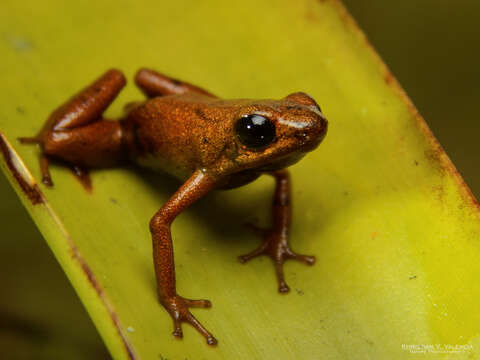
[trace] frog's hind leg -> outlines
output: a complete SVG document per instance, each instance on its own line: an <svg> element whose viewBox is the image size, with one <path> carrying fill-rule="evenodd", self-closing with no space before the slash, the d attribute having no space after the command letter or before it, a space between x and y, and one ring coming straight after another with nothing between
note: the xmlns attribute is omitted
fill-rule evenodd
<svg viewBox="0 0 480 360"><path fill-rule="evenodd" d="M145 95L151 98L156 96L175 95L190 93L194 93L216 98L216 96L201 88L191 84L172 78L149 69L143 68L138 71L135 77L135 82Z"/></svg>
<svg viewBox="0 0 480 360"><path fill-rule="evenodd" d="M49 157L60 159L66 162L74 169L93 167L110 166L123 156L122 133L120 122L106 121L102 118L102 114L115 98L126 83L125 77L120 71L112 69L108 71L90 85L52 112L42 129L36 136L18 138L23 143L36 143L41 145L42 151L40 159L43 183L49 186L53 185L49 171ZM84 178L85 171L81 174Z"/></svg>

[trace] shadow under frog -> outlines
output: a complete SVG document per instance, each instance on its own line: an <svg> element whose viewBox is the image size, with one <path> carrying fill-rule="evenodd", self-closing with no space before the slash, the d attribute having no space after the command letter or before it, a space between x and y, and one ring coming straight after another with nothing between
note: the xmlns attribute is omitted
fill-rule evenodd
<svg viewBox="0 0 480 360"><path fill-rule="evenodd" d="M147 101L127 104L125 117L117 121L106 120L102 114L125 86L126 80L121 72L113 69L108 71L90 85L52 112L42 129L36 136L19 139L25 143L39 143L42 149L40 160L43 184L53 186L49 170L50 159L59 160L75 169L75 174L88 184L86 169L122 166L127 161L169 174L183 182L150 220L150 230L152 235L154 264L159 301L173 318L174 336L183 337L181 322L188 322L204 336L208 344L215 345L217 341L189 311L190 307L211 307L209 300L191 300L178 295L176 289L171 224L177 216L212 190L234 188L250 183L263 174L271 175L275 181L272 209L273 224L268 230L251 225L252 229L263 237L263 244L249 253L238 258L243 263L263 254L273 259L280 293L285 293L290 290L284 279L283 265L286 260L293 259L312 265L316 259L312 256L296 254L289 248L288 237L291 221L291 191L290 176L286 168L300 160L305 154L318 146L326 134L327 122L316 102L308 94L297 92L279 100L252 100L248 99L224 100L196 86L166 76L152 70L140 69L134 80L147 97ZM228 222L239 217L229 211Z"/></svg>

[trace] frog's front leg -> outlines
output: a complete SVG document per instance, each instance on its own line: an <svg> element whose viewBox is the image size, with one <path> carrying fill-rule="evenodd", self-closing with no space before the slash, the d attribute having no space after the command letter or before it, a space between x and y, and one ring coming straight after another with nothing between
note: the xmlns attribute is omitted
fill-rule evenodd
<svg viewBox="0 0 480 360"><path fill-rule="evenodd" d="M255 257L262 255L269 256L274 262L278 283L278 288L279 292L284 293L289 292L290 288L286 283L284 277L283 265L286 259L293 259L304 262L308 265L313 265L316 257L297 254L290 249L288 242L288 237L291 220L291 190L289 174L287 170L281 170L270 173L275 179L276 185L273 203L273 227L269 229L261 229L253 225L249 225L253 230L263 236L264 242L256 249L250 253L239 257L240 262L244 263Z"/></svg>
<svg viewBox="0 0 480 360"><path fill-rule="evenodd" d="M186 299L177 294L176 290L175 271L173 249L170 230L172 221L183 211L193 203L205 195L215 187L215 182L213 178L205 172L198 169L177 191L163 206L153 217L150 222L150 229L152 234L153 246L153 254L159 300L172 317L174 324L174 330L173 335L181 338L183 335L181 325L183 321L191 324L196 329L206 338L208 344L215 345L217 341L198 321L189 311L189 307L199 307L208 308L212 306L209 300L192 300Z"/></svg>
<svg viewBox="0 0 480 360"><path fill-rule="evenodd" d="M189 83L172 78L149 69L143 68L138 71L135 77L135 84L141 89L143 93L149 97L172 95L177 95L189 93L194 93L216 98L216 96L205 90Z"/></svg>

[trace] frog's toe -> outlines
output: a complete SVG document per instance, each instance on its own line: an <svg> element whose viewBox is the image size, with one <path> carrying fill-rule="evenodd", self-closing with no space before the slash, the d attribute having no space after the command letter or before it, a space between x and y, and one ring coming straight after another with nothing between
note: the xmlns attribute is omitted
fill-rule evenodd
<svg viewBox="0 0 480 360"><path fill-rule="evenodd" d="M42 183L49 187L53 187L53 182L50 174L49 167L49 159L43 148L44 143L44 139L41 133L35 136L29 137L18 137L18 141L23 144L38 144L42 146L42 151L40 157L40 164L42 176Z"/></svg>
<svg viewBox="0 0 480 360"><path fill-rule="evenodd" d="M184 300L189 307L207 308L211 308L211 302L208 300L203 299L199 300L184 299Z"/></svg>
<svg viewBox="0 0 480 360"><path fill-rule="evenodd" d="M268 244L264 242L263 244L251 252L243 255L238 256L238 260L242 263L245 263L256 257L263 255L268 255L267 250Z"/></svg>
<svg viewBox="0 0 480 360"><path fill-rule="evenodd" d="M174 330L172 334L178 338L183 338L182 323L188 323L196 329L206 340L207 344L212 345L216 345L217 341L213 335L190 313L189 309L190 307L211 308L211 301L202 299L196 300L187 299L178 295L176 295L170 298L164 298L161 302L169 313L173 321Z"/></svg>
<svg viewBox="0 0 480 360"><path fill-rule="evenodd" d="M290 259L299 261L312 266L315 262L315 257L308 255L298 254L291 250L287 241L287 237L280 231L275 231L274 229L268 230L261 229L255 226L249 225L252 230L262 235L264 239L263 243L257 248L251 252L240 256L238 258L241 263L245 263L254 258L260 256L267 256L271 258L274 263L278 286L278 291L281 293L288 293L290 289L285 280L284 271L283 269L285 261Z"/></svg>
<svg viewBox="0 0 480 360"><path fill-rule="evenodd" d="M245 223L242 225L252 232L259 236L264 237L266 236L269 230L258 226L256 224L249 222Z"/></svg>
<svg viewBox="0 0 480 360"><path fill-rule="evenodd" d="M32 136L34 137L20 137L19 136L18 141L23 144L41 144L42 142L42 141L41 137L37 136Z"/></svg>
<svg viewBox="0 0 480 360"><path fill-rule="evenodd" d="M315 256L308 255L298 254L294 252L289 248L286 251L286 257L289 259L291 259L299 261L304 263L308 265L312 265L314 264L316 260Z"/></svg>
<svg viewBox="0 0 480 360"><path fill-rule="evenodd" d="M172 335L180 339L184 338L183 337L183 332L181 326L181 322L179 321L175 321L174 319L174 332L173 330Z"/></svg>

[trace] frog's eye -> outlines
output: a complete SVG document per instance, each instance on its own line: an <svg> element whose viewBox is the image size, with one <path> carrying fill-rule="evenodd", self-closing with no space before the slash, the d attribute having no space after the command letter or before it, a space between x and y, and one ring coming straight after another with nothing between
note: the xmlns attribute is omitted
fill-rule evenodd
<svg viewBox="0 0 480 360"><path fill-rule="evenodd" d="M235 132L241 142L246 146L252 148L261 148L270 144L275 138L275 125L267 118L263 116L255 114L252 114L241 117L237 122L235 126Z"/></svg>

